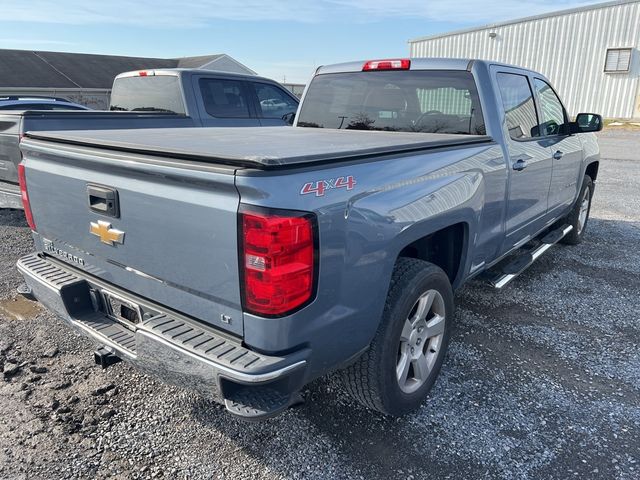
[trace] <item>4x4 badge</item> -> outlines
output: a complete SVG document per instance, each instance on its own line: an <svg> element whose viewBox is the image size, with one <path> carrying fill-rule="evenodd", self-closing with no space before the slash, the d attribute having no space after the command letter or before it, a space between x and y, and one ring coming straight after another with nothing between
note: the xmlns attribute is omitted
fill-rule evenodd
<svg viewBox="0 0 640 480"><path fill-rule="evenodd" d="M119 230L111 228L111 224L108 222L99 220L96 222L90 222L90 233L99 237L101 242L112 246L116 243L120 244L124 244L124 237L125 233Z"/></svg>
<svg viewBox="0 0 640 480"><path fill-rule="evenodd" d="M351 190L356 186L356 182L353 176L349 175L350 176L343 176L335 178L321 180L304 184L300 192L300 195L305 195L313 193L318 197L324 196L327 190L341 188L346 188L346 190Z"/></svg>

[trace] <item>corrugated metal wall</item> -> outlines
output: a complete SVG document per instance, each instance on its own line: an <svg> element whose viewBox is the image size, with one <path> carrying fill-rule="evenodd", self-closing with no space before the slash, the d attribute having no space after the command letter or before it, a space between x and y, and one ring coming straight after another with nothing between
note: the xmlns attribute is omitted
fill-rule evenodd
<svg viewBox="0 0 640 480"><path fill-rule="evenodd" d="M640 113L639 99L640 54L640 2L619 4L505 25L485 28L469 32L410 42L410 56L415 57L442 57L487 59L521 66L541 72L551 80L571 115L585 111L599 113L606 117L630 118ZM607 48L630 47L634 48L631 71L627 73L603 73ZM489 32L496 32L496 38L490 38Z"/></svg>

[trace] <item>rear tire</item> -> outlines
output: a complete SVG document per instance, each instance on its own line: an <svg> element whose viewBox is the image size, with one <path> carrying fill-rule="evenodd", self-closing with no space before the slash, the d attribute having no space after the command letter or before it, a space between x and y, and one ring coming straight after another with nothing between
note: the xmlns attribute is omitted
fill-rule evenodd
<svg viewBox="0 0 640 480"><path fill-rule="evenodd" d="M342 380L348 393L367 407L389 415L399 416L416 409L422 404L438 376L448 345L454 312L453 292L449 279L443 270L437 266L421 260L406 258L399 258L394 269L388 294L380 324L369 349L353 364L341 372Z"/></svg>
<svg viewBox="0 0 640 480"><path fill-rule="evenodd" d="M578 199L571 212L566 218L566 223L574 227L562 240L563 243L570 245L576 245L581 243L585 233L589 217L593 192L593 182L589 176L585 174Z"/></svg>

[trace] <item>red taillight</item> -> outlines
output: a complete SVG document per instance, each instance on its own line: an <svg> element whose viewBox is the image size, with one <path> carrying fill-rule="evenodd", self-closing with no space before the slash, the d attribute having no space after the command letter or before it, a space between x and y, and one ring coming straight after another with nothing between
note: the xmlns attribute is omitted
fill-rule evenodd
<svg viewBox="0 0 640 480"><path fill-rule="evenodd" d="M27 221L30 228L34 231L36 230L36 227L31 210L29 198L27 190L26 178L25 173L25 168L22 163L18 165L18 174L21 197Z"/></svg>
<svg viewBox="0 0 640 480"><path fill-rule="evenodd" d="M146 71L139 71L138 74L140 76L147 76L148 74L148 72Z"/></svg>
<svg viewBox="0 0 640 480"><path fill-rule="evenodd" d="M362 71L392 70L409 70L411 63L410 59L389 59L387 60L377 60L367 61L363 66Z"/></svg>
<svg viewBox="0 0 640 480"><path fill-rule="evenodd" d="M315 250L314 217L310 214L290 215L278 213L265 213L257 211L243 211L241 215L241 240L242 244L241 267L244 277L244 307L248 312L266 316L281 316L294 310L310 300L314 292L315 264Z"/></svg>

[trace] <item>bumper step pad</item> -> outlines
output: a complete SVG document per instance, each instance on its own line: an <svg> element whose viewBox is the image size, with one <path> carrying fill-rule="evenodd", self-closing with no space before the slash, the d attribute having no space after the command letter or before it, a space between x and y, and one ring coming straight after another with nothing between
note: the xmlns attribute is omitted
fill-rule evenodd
<svg viewBox="0 0 640 480"><path fill-rule="evenodd" d="M203 327L196 323L187 321L166 315L159 315L142 323L142 330L149 332L175 345L218 364L222 364L231 369L249 373L259 373L271 370L285 364L286 359L282 357L261 355L244 347L239 342L234 341Z"/></svg>
<svg viewBox="0 0 640 480"><path fill-rule="evenodd" d="M252 421L257 421L266 419L277 415L299 400L299 394L284 393L268 387L250 386L252 387L240 387L225 399L225 406L229 412L245 420Z"/></svg>

